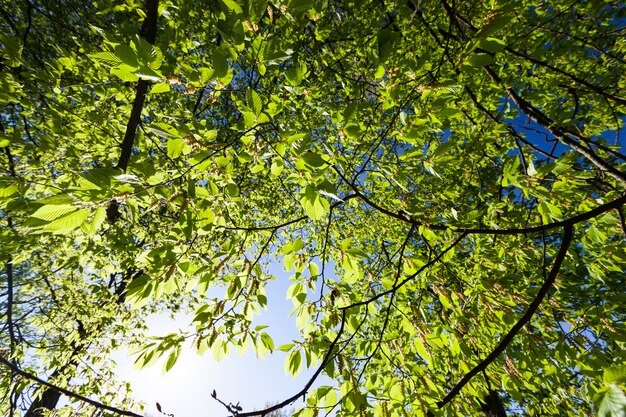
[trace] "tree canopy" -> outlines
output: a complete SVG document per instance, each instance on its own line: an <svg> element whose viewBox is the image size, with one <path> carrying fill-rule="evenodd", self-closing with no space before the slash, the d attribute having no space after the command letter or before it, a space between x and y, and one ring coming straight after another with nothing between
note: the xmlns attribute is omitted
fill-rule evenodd
<svg viewBox="0 0 626 417"><path fill-rule="evenodd" d="M135 345L140 367L164 357L166 370L174 366L185 341L219 359L233 350L252 349L259 356L286 351L286 372L314 369L313 378L282 402L260 411L242 410L210 391L228 415L261 416L306 398L296 416L587 416L618 417L626 412L626 356L626 153L624 146L626 103L626 5L616 1L438 0L264 0L170 1L0 0L0 216L0 342L0 411L3 415L35 417L56 409L62 415L142 415L127 386L116 380L106 356L120 345ZM288 296L301 338L288 345L274 346L271 328L254 317L267 306L266 285L276 262L292 273ZM146 340L144 320L151 312L192 312L195 331ZM332 378L333 385L314 384L320 373ZM68 396L70 406L60 409L60 395Z"/></svg>

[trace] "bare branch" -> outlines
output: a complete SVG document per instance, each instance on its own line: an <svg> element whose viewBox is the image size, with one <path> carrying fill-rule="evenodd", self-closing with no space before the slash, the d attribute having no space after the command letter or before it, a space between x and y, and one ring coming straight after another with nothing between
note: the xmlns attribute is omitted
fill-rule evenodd
<svg viewBox="0 0 626 417"><path fill-rule="evenodd" d="M533 120L552 133L552 135L564 144L569 146L585 157L595 166L601 171L605 172L619 182L626 186L626 175L618 170L601 158L597 156L593 150L570 137L571 133L555 125L553 120L551 119L539 109L521 97L513 88L506 86L492 68L485 66L484 70L494 82L501 86L520 109L523 112Z"/></svg>
<svg viewBox="0 0 626 417"><path fill-rule="evenodd" d="M453 248L464 239L467 235L467 233L463 233L450 245L436 256L420 268L413 274L407 277L398 283L398 282L391 288L374 296L369 299L359 302L357 302L341 308L343 310L347 310L359 306L369 304L386 295L393 293L403 286L408 282L414 279L425 270L437 262L449 251Z"/></svg>

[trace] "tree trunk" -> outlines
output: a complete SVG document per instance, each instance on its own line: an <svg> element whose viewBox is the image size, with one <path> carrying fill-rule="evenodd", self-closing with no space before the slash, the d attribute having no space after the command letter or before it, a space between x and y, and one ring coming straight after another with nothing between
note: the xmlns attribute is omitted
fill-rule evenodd
<svg viewBox="0 0 626 417"><path fill-rule="evenodd" d="M122 145L122 149L120 159L117 167L125 171L129 161L136 132L149 82L145 80L139 80L136 87L136 95L128 125ZM43 391L40 397L34 401L26 412L25 417L43 417L45 410L52 410L56 408L61 395L58 391L48 388ZM145 6L146 16L140 30L140 36L152 45L155 41L158 15L158 8L159 0L146 0ZM112 223L120 216L117 203L114 199L111 204L107 209L107 216ZM75 358L80 351L75 349L69 364L57 369L52 373L51 377L55 377L63 373L68 365L73 365ZM124 299L123 294L116 292L118 296L118 302L123 303ZM124 280L120 286L123 292L127 284ZM83 337L81 334L81 342L87 338L87 334Z"/></svg>
<svg viewBox="0 0 626 417"><path fill-rule="evenodd" d="M61 395L61 393L50 388L46 388L38 399L32 402L24 417L44 417L47 411L55 409ZM52 380L59 376L66 367L62 367L56 369L52 374L50 378Z"/></svg>
<svg viewBox="0 0 626 417"><path fill-rule="evenodd" d="M506 417L506 412L504 407L499 397L497 392L492 390L485 396L482 408L482 410L485 414L485 417Z"/></svg>

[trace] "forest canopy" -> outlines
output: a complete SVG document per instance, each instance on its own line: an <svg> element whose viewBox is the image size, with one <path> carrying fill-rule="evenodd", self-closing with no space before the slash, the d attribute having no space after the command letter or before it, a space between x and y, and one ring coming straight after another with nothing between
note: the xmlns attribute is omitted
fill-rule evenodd
<svg viewBox="0 0 626 417"><path fill-rule="evenodd" d="M219 359L236 350L252 350L259 356L287 352L285 370L293 375L310 368L313 378L287 399L258 412L234 406L214 391L206 393L224 405L224 415L261 416L291 408L295 399L307 399L293 416L621 416L626 415L626 163L626 5L616 1L436 0L262 0L170 1L0 0L0 414L9 416L80 415L143 415L127 384L118 381L107 357L121 345L136 346L139 367L161 359L169 371L189 339L197 351ZM291 274L286 295L294 304L292 319L301 337L292 344L276 346L270 328L256 318L269 302L265 290L277 263ZM193 330L147 339L145 318L160 313L191 313ZM330 386L315 383L320 374L331 379Z"/></svg>

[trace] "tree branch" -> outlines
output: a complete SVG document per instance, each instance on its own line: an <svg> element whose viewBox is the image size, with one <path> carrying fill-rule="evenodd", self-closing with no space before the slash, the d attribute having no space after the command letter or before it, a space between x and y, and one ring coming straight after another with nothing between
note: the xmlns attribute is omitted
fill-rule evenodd
<svg viewBox="0 0 626 417"><path fill-rule="evenodd" d="M265 416L273 411L278 410L290 404L302 396L306 394L309 389L324 369L333 358L334 356L334 350L344 332L345 320L345 309L342 314L340 327L336 336L329 346L327 351L318 368L302 389L297 393L285 400L266 409L243 413L236 414L237 417L242 417Z"/></svg>
<svg viewBox="0 0 626 417"><path fill-rule="evenodd" d="M150 82L141 78L137 83L136 88L136 93L132 108L121 147L121 153L116 168L126 171L131 155L134 142L136 135L136 129L139 124L148 87ZM146 0L146 15L139 34L150 44L154 44L156 35L156 27L158 15L158 0Z"/></svg>
<svg viewBox="0 0 626 417"><path fill-rule="evenodd" d="M354 303L341 308L341 310L347 310L359 306L369 304L388 294L393 293L410 281L416 278L418 275L438 261L449 251L464 239L467 235L467 233L462 233L456 240L445 249L415 272L398 283L388 290L380 293L366 300Z"/></svg>
<svg viewBox="0 0 626 417"><path fill-rule="evenodd" d="M513 55L537 65L548 69L564 76L579 84L583 85L593 92L613 101L620 105L626 105L626 100L622 98L609 93L597 86L589 82L552 65L551 65L546 61L540 60L506 46L505 50Z"/></svg>
<svg viewBox="0 0 626 417"><path fill-rule="evenodd" d="M13 356L15 346L17 342L14 329L13 316L14 290L14 284L13 269L12 256L9 254L5 265L7 277L7 307L6 318L10 341L10 348L11 356ZM3 148L8 159L9 170L11 177L16 178L15 164L8 146ZM7 215L7 225L9 229L13 230L13 222L11 216ZM0 126L0 130L4 132L3 126ZM12 361L15 358L11 357Z"/></svg>
<svg viewBox="0 0 626 417"><path fill-rule="evenodd" d="M555 125L554 121L537 108L517 94L515 90L503 84L502 80L489 66L485 66L484 70L493 81L506 91L507 95L511 98L520 109L524 113L547 130L562 143L572 148L585 157L595 166L601 171L605 172L619 182L626 186L626 175L596 155L593 149L583 145L570 137L568 131Z"/></svg>
<svg viewBox="0 0 626 417"><path fill-rule="evenodd" d="M278 229L309 219L310 218L305 215L279 224L263 226L251 226L249 227L233 225L234 226L222 226L223 229L227 230L250 231L279 230ZM350 194L341 198L343 201L338 201L330 205L330 213L335 208L347 201L358 196L355 194Z"/></svg>
<svg viewBox="0 0 626 417"><path fill-rule="evenodd" d="M579 223L596 217L610 210L619 208L626 204L626 194L608 203L599 206L587 212L559 221L538 226L523 228L495 229L477 228L440 224L430 224L413 218L413 216L404 212L394 212L374 202L353 184L349 182L336 166L332 166L345 183L354 191L355 195L372 208L388 216L406 223L411 224L417 227L424 226L432 230L453 230L457 232L469 234L482 234L505 235L525 234L541 232Z"/></svg>
<svg viewBox="0 0 626 417"><path fill-rule="evenodd" d="M137 127L140 122L145 98L150 82L141 78L137 83L136 88L136 92L131 111L130 117L127 124L125 134L121 146L121 150L120 157L117 163L116 168L125 172L129 163L136 135ZM146 0L146 16L140 30L140 34L149 44L154 44L156 35L156 27L158 15L158 4L159 0ZM120 217L119 204L116 199L112 199L107 208L106 214L109 222L114 223Z"/></svg>
<svg viewBox="0 0 626 417"><path fill-rule="evenodd" d="M532 318L538 309L541 303L554 283L558 274L571 242L573 234L573 223L570 222L564 226L563 236L560 249L555 259L551 270L546 280L533 301L528 307L525 313L503 338L493 351L462 378L442 400L437 403L438 408L442 408L451 401L474 376L487 368L489 364L495 360L507 347L512 341L517 334Z"/></svg>
<svg viewBox="0 0 626 417"><path fill-rule="evenodd" d="M19 368L13 364L7 359L4 356L0 355L0 363L7 367L12 371L22 376L50 389L57 391L67 396L84 402L94 406L99 409L113 412L123 416L138 417L143 417L145 416L129 411L110 406L80 395L69 390L55 385L41 379Z"/></svg>

